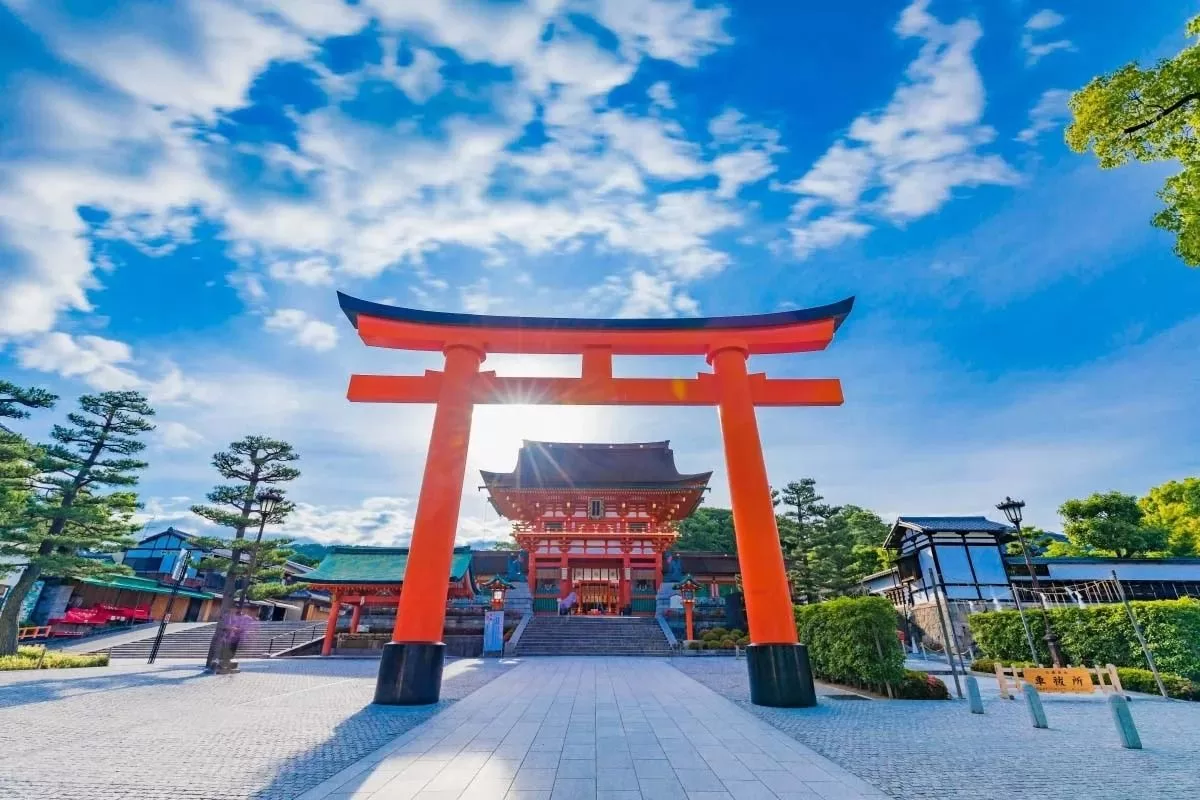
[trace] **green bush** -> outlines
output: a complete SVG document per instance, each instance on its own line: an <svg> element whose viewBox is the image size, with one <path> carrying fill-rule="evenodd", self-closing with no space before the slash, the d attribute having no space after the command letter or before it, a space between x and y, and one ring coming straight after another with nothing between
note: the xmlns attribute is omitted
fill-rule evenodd
<svg viewBox="0 0 1200 800"><path fill-rule="evenodd" d="M1118 667L1117 672L1123 688L1128 691L1141 692L1151 694L1159 694L1159 690L1152 672L1146 669ZM1182 676L1169 673L1159 673L1169 697L1183 700L1200 701L1200 685Z"/></svg>
<svg viewBox="0 0 1200 800"><path fill-rule="evenodd" d="M1142 667L1145 661L1122 603L1075 608L1052 609L1049 613L1055 630L1059 635L1064 657L1072 664L1113 664L1119 667ZM1191 598L1172 601L1138 601L1131 604L1160 669L1195 680L1200 680L1200 602ZM969 622L974 639L987 659L1014 660L1028 658L1029 651L1018 613L1014 611L994 611L970 615ZM1044 642L1044 624L1040 612L1025 613L1041 663L1050 663Z"/></svg>
<svg viewBox="0 0 1200 800"><path fill-rule="evenodd" d="M691 640L686 642L685 647L690 650L698 650L702 648L703 642L695 640Z"/></svg>
<svg viewBox="0 0 1200 800"><path fill-rule="evenodd" d="M723 627L715 627L706 630L701 633L701 639L707 641L712 641L719 640L725 637L728 632Z"/></svg>
<svg viewBox="0 0 1200 800"><path fill-rule="evenodd" d="M0 671L35 669L79 668L86 667L107 666L109 662L109 654L95 654L79 655L46 651L44 647L32 646L19 646L17 654L0 657Z"/></svg>
<svg viewBox="0 0 1200 800"><path fill-rule="evenodd" d="M736 646L736 642L732 639L726 638L721 640L718 644L720 649L727 650L733 650Z"/></svg>
<svg viewBox="0 0 1200 800"><path fill-rule="evenodd" d="M938 678L921 671L905 670L902 680L893 686L893 694L898 699L949 699L950 695L946 685Z"/></svg>
<svg viewBox="0 0 1200 800"><path fill-rule="evenodd" d="M796 607L795 614L800 641L807 646L812 669L816 677L882 692L886 683L897 684L904 678L904 654L896 633L896 614L890 602L880 596L835 599Z"/></svg>

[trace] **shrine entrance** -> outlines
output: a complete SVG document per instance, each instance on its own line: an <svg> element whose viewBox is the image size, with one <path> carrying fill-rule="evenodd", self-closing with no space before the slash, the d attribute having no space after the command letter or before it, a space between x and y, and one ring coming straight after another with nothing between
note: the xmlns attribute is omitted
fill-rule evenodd
<svg viewBox="0 0 1200 800"><path fill-rule="evenodd" d="M826 348L853 306L853 298L821 307L750 316L677 319L588 319L513 317L431 312L363 301L338 292L340 306L367 346L444 353L445 369L412 376L352 375L347 395L352 402L427 403L437 404L410 545L410 563L399 601L393 641L384 647L374 701L383 704L432 704L439 700L445 646L441 641L445 619L446 583L457 533L474 404L481 403L533 403L595 405L713 406L718 407L751 646L747 650L751 703L787 707L816 705L815 689L805 648L799 643L755 412L756 406L834 406L844 402L840 382L834 378L772 379L748 372L747 361L753 355L808 352ZM580 377L509 377L479 370L489 353L581 355ZM618 378L613 376L613 355L703 356L712 369L690 378Z"/></svg>
<svg viewBox="0 0 1200 800"><path fill-rule="evenodd" d="M578 599L578 609L577 613L587 615L599 614L610 615L618 615L620 591L618 581L615 577L613 580L578 580L573 583Z"/></svg>

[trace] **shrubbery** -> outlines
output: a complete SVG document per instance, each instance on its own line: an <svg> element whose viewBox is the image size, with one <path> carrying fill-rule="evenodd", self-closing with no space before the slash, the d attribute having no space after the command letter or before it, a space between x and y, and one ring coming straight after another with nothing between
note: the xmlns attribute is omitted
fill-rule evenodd
<svg viewBox="0 0 1200 800"><path fill-rule="evenodd" d="M54 652L38 646L20 646L16 655L0 656L0 671L36 669L78 668L85 667L107 666L110 660L107 653L80 655Z"/></svg>
<svg viewBox="0 0 1200 800"><path fill-rule="evenodd" d="M1113 664L1119 667L1141 667L1145 662L1128 616L1120 603L1076 608L1052 609L1049 613L1066 660L1074 664ZM1200 680L1200 600L1184 599L1172 601L1139 601L1131 603L1159 668L1196 681ZM1018 660L1028 657L1029 651L1018 613L1014 611L994 611L970 615L969 622L973 636L986 657L1001 660ZM1041 661L1049 664L1049 655L1045 648L1043 620L1040 613L1025 613Z"/></svg>
<svg viewBox="0 0 1200 800"><path fill-rule="evenodd" d="M819 678L881 692L890 684L895 688L905 681L904 654L896 633L896 614L889 601L881 597L859 597L855 598L840 598L797 607L795 615L800 641L806 645L814 675Z"/></svg>
<svg viewBox="0 0 1200 800"><path fill-rule="evenodd" d="M949 699L950 695L946 685L938 678L921 671L905 670L902 680L892 688L896 699Z"/></svg>

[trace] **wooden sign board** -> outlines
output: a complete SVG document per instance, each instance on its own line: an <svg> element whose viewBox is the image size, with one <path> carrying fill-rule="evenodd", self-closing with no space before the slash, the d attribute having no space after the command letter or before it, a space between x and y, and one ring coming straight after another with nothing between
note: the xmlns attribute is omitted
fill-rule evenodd
<svg viewBox="0 0 1200 800"><path fill-rule="evenodd" d="M1031 684L1041 692L1076 693L1092 693L1094 689L1090 670L1086 668L1072 667L1065 668L1027 668L1023 670L1023 677L1025 681Z"/></svg>

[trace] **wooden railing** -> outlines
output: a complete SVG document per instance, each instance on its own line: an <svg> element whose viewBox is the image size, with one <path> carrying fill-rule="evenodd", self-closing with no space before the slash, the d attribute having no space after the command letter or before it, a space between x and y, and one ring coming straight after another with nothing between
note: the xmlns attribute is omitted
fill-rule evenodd
<svg viewBox="0 0 1200 800"><path fill-rule="evenodd" d="M49 638L50 634L51 626L30 626L18 628L18 640Z"/></svg>

